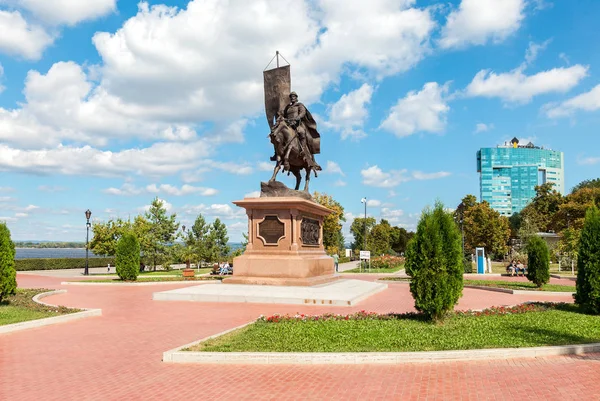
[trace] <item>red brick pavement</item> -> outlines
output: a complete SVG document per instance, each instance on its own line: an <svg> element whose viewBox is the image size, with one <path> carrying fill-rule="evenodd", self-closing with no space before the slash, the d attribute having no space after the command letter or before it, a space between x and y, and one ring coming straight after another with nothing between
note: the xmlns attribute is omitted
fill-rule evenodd
<svg viewBox="0 0 600 401"><path fill-rule="evenodd" d="M391 366L368 365L352 366L168 365L161 362L161 352L252 320L261 314L294 313L350 312L362 309L380 312L401 312L413 310L408 284L398 283L354 307L320 307L248 304L221 304L151 301L153 291L176 288L176 285L135 287L97 286L91 287L65 286L69 292L46 298L47 302L77 307L102 308L103 316L9 334L0 336L0 399L94 400L181 399L232 400L248 399L291 400L357 399L365 400L390 399L423 400L530 400L600 399L600 355L497 361L428 363ZM535 297L465 289L458 308L481 308L493 305L515 304ZM19 285L23 287L61 288L59 278L18 275ZM565 300L565 296L555 297L537 298Z"/></svg>

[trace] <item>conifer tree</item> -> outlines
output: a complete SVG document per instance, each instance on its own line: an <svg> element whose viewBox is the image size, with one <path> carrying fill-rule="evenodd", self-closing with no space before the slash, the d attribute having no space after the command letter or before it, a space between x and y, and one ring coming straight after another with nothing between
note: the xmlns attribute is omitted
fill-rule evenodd
<svg viewBox="0 0 600 401"><path fill-rule="evenodd" d="M139 272L140 258L140 245L138 239L134 234L128 232L123 234L117 243L116 247L115 258L116 272L122 280L136 280Z"/></svg>
<svg viewBox="0 0 600 401"><path fill-rule="evenodd" d="M580 235L577 265L578 270L577 275L575 302L584 307L593 313L600 314L600 211L595 207L590 207L586 213L585 223Z"/></svg>
<svg viewBox="0 0 600 401"><path fill-rule="evenodd" d="M425 314L429 319L438 320L454 307L458 300L462 296L463 282L463 267L460 231L453 219L452 214L445 212L442 204L438 201L433 210L429 209L424 210L418 225L416 234L409 242L407 251L405 268L408 275L412 277L410 289L415 301L415 308Z"/></svg>
<svg viewBox="0 0 600 401"><path fill-rule="evenodd" d="M4 298L10 295L15 295L17 286L16 279L16 273L14 265L15 251L14 243L12 242L9 229L4 222L0 222L0 302Z"/></svg>
<svg viewBox="0 0 600 401"><path fill-rule="evenodd" d="M549 250L545 241L538 236L532 236L528 241L526 248L528 257L527 270L527 279L532 282L539 288L548 283L550 278L549 265Z"/></svg>

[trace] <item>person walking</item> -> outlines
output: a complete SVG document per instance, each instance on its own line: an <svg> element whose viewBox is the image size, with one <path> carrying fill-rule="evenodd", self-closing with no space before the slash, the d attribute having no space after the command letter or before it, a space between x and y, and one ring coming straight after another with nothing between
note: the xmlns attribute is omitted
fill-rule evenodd
<svg viewBox="0 0 600 401"><path fill-rule="evenodd" d="M338 271L339 257L337 253L332 256L334 261L335 269L336 274Z"/></svg>

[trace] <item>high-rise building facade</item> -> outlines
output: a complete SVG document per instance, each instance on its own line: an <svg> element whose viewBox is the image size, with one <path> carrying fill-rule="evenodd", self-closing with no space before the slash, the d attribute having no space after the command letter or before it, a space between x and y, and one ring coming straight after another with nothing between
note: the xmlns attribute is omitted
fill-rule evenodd
<svg viewBox="0 0 600 401"><path fill-rule="evenodd" d="M487 201L492 208L504 216L510 216L514 213L521 211L536 195L535 186L549 182L554 184L553 188L564 195L564 156L562 152L545 149L535 146L531 142L524 146L520 146L518 139L514 138L510 143L493 148L481 148L477 153L477 170L480 174L480 201Z"/></svg>

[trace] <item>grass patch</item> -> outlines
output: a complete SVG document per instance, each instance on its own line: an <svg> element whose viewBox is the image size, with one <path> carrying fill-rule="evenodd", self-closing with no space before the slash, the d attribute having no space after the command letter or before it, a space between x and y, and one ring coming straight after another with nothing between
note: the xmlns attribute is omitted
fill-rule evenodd
<svg viewBox="0 0 600 401"><path fill-rule="evenodd" d="M510 261L504 262L498 262L492 261L492 273L499 274L506 274L506 267L509 265ZM556 272L557 274L559 271L559 265L555 263L550 263L550 272L552 273ZM473 271L475 274L477 271L477 266L474 262L472 265ZM521 262L526 263L526 259Z"/></svg>
<svg viewBox="0 0 600 401"><path fill-rule="evenodd" d="M81 311L78 309L72 309L61 306L57 307L51 307L42 305L37 303L32 300L34 296L40 293L51 291L47 289L17 289L17 293L13 296L9 296L0 303L0 325L4 325L39 319L72 313Z"/></svg>
<svg viewBox="0 0 600 401"><path fill-rule="evenodd" d="M575 305L565 304L544 311L515 314L484 316L469 316L453 315L440 324L435 324L424 321L418 315L407 318L387 320L364 320L286 321L275 323L260 321L244 328L185 350L188 351L227 352L399 352L499 348L526 347L600 342L600 316L585 315Z"/></svg>
<svg viewBox="0 0 600 401"><path fill-rule="evenodd" d="M357 268L359 267L350 270L346 270L340 273L395 273L399 271L403 268L403 266L399 266L399 267L392 268L370 269L363 269Z"/></svg>
<svg viewBox="0 0 600 401"><path fill-rule="evenodd" d="M139 273L138 278L141 277L164 276L162 275L182 276L182 269L174 269L172 270L166 270L148 271L144 271ZM211 272L213 268L201 268L200 270L196 269L193 269L196 275L206 274ZM113 267L111 266L113 273L108 274L106 275L116 276L118 275L114 271Z"/></svg>
<svg viewBox="0 0 600 401"><path fill-rule="evenodd" d="M464 285L484 286L487 287L502 288L516 290L547 291L556 292L575 292L575 286L571 286L551 284L546 284L540 290L533 283L527 282L512 282L506 281L484 280L464 280Z"/></svg>
<svg viewBox="0 0 600 401"><path fill-rule="evenodd" d="M138 276L138 279L135 281L131 281L123 280L118 278L110 279L82 280L74 280L70 282L80 282L105 283L124 283L147 282L161 282L180 281L184 282L189 281L218 281L222 280L224 276L209 276L189 278L179 277L154 277L150 276L148 277Z"/></svg>

